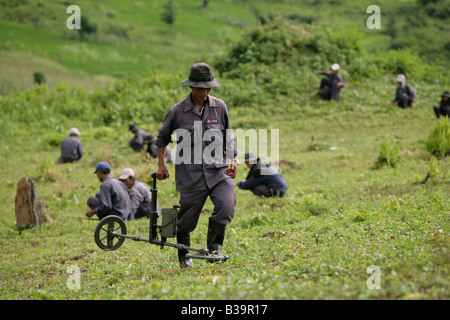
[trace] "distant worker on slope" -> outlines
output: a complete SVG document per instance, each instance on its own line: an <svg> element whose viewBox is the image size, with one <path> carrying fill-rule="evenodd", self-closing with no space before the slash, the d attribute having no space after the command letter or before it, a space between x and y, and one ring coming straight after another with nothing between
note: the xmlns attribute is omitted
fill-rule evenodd
<svg viewBox="0 0 450 320"><path fill-rule="evenodd" d="M439 117L444 116L450 117L450 95L449 91L445 91L442 95L440 104L438 105L433 106L433 108L437 118L441 118Z"/></svg>
<svg viewBox="0 0 450 320"><path fill-rule="evenodd" d="M69 132L70 136L66 137L61 144L61 155L57 162L60 163L64 163L76 161L80 159L83 155L83 148L81 143L78 138L81 134L77 128L71 128Z"/></svg>
<svg viewBox="0 0 450 320"><path fill-rule="evenodd" d="M140 152L146 148L146 152L148 152L152 158L158 158L158 149L155 143L156 139L154 135L151 133L139 128L135 123L129 123L129 131L136 135L129 142L129 146L136 152ZM165 156L168 163L174 163L174 157L172 149L168 146L166 150Z"/></svg>
<svg viewBox="0 0 450 320"><path fill-rule="evenodd" d="M415 102L416 98L416 94L413 88L408 84L406 84L406 80L405 75L401 74L397 76L397 85L395 99L390 103L395 104L396 102L398 106L405 109L412 106L412 103Z"/></svg>
<svg viewBox="0 0 450 320"><path fill-rule="evenodd" d="M327 100L338 100L340 91L345 85L341 76L339 73L340 66L336 63L331 66L331 72L319 71L316 72L316 75L324 75L328 77L322 79L318 93L318 95Z"/></svg>
<svg viewBox="0 0 450 320"><path fill-rule="evenodd" d="M241 189L247 190L251 190L254 195L265 197L283 197L287 190L287 183L281 174L273 167L257 158L256 154L252 152L245 153L245 163L250 170L245 181L238 182L237 186Z"/></svg>

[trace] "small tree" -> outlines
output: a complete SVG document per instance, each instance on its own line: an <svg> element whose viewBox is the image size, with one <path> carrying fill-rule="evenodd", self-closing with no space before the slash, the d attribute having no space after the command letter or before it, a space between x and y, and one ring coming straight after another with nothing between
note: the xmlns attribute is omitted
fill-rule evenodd
<svg viewBox="0 0 450 320"><path fill-rule="evenodd" d="M95 24L91 24L87 18L83 16L81 16L80 23L81 29L78 29L81 41L84 41L85 34L95 34L97 31L97 25Z"/></svg>
<svg viewBox="0 0 450 320"><path fill-rule="evenodd" d="M34 79L34 83L40 85L46 82L46 79L43 73L39 72L34 72L33 75Z"/></svg>
<svg viewBox="0 0 450 320"><path fill-rule="evenodd" d="M162 14L162 20L168 24L172 26L175 20L176 9L174 5L173 4L172 0L168 0L166 4L164 6L164 10Z"/></svg>

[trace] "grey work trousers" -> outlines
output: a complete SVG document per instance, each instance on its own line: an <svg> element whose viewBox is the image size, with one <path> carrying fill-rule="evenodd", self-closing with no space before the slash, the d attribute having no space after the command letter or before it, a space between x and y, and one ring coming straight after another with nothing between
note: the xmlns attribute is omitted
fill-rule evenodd
<svg viewBox="0 0 450 320"><path fill-rule="evenodd" d="M278 190L277 191L269 189L270 188L265 185L261 184L259 184L251 190L254 195L262 197L282 197L285 195L282 193Z"/></svg>
<svg viewBox="0 0 450 320"><path fill-rule="evenodd" d="M87 205L93 210L94 210L99 207L102 203L97 194L96 197L89 197L87 201ZM97 215L99 219L101 219L109 215L114 215L118 216L122 218L122 214L119 212L113 209L112 209L107 212L103 214L98 214L96 211L96 215Z"/></svg>
<svg viewBox="0 0 450 320"><path fill-rule="evenodd" d="M411 107L412 103L412 99L408 94L404 93L403 93L400 99L397 103L397 104L400 108L404 108L405 109Z"/></svg>
<svg viewBox="0 0 450 320"><path fill-rule="evenodd" d="M340 89L336 88L336 83L331 83L328 78L323 78L321 82L318 94L320 96L326 100L338 100Z"/></svg>
<svg viewBox="0 0 450 320"><path fill-rule="evenodd" d="M191 192L180 192L180 212L177 226L178 228L177 233L188 233L193 231L196 227L203 207L209 195L214 207L213 211L210 218L221 225L227 225L233 220L236 204L236 196L233 181L229 176L215 185L212 189L208 189L203 191Z"/></svg>

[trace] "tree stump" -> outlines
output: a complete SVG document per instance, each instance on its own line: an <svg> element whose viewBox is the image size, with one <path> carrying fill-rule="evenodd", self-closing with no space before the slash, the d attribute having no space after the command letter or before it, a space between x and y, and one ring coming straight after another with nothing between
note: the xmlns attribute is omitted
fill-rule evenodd
<svg viewBox="0 0 450 320"><path fill-rule="evenodd" d="M33 177L25 177L18 182L17 189L17 193L15 199L15 206L16 224L19 229L28 226L38 226L46 222L52 223L50 217L46 214L45 203L40 201L38 197L35 181Z"/></svg>

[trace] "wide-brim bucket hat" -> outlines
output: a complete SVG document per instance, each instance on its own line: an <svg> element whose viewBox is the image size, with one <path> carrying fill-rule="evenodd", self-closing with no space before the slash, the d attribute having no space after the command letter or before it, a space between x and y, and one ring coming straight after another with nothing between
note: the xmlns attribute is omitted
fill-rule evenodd
<svg viewBox="0 0 450 320"><path fill-rule="evenodd" d="M211 67L205 63L197 63L191 66L189 78L182 81L181 84L183 86L189 86L199 88L210 88L219 87L220 85L219 83L213 76Z"/></svg>

